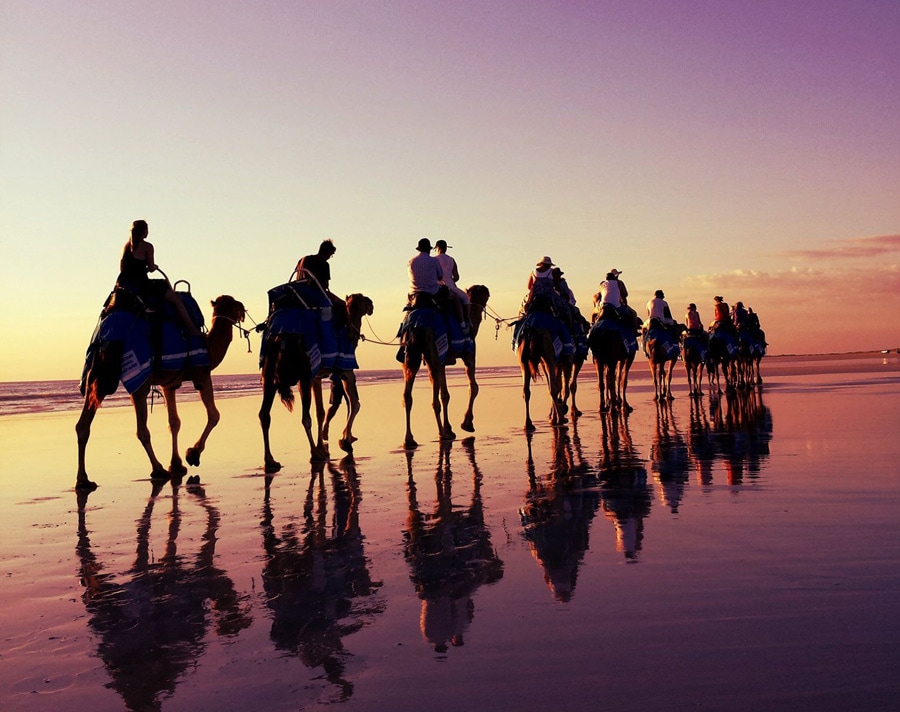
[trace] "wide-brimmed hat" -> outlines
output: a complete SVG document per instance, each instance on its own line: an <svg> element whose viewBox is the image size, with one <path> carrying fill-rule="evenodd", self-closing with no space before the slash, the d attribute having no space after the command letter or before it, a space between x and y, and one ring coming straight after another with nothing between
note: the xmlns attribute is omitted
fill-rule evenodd
<svg viewBox="0 0 900 712"><path fill-rule="evenodd" d="M429 252L433 249L429 238L423 237L418 242L416 249L421 252Z"/></svg>
<svg viewBox="0 0 900 712"><path fill-rule="evenodd" d="M545 255L537 262L537 266L541 266L545 265L554 266L550 257Z"/></svg>
<svg viewBox="0 0 900 712"><path fill-rule="evenodd" d="M614 268L609 271L610 276L611 275L617 277L623 273L617 269Z"/></svg>
<svg viewBox="0 0 900 712"><path fill-rule="evenodd" d="M453 246L449 246L445 240L441 239L440 239L435 242L435 248L449 249Z"/></svg>

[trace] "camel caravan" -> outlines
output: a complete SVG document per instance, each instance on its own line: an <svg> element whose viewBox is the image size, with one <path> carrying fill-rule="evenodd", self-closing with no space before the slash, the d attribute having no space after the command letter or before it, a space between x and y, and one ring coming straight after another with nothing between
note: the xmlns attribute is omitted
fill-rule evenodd
<svg viewBox="0 0 900 712"><path fill-rule="evenodd" d="M695 304L689 304L684 323L675 322L662 290L657 290L646 306L647 318L643 321L628 303L628 291L617 269L610 269L593 300L592 322L588 323L582 316L560 268L554 265L549 255L537 262L528 280L528 292L523 300L519 318L513 322L513 344L522 372L526 431L535 430L530 411L531 381L542 375L546 381L551 403L549 422L556 427L565 424L569 410L576 417L581 414L575 405L577 375L588 351L592 354L597 374L601 412L634 410L627 400L628 376L641 343L652 373L655 402L664 403L673 399L671 383L676 362L681 358L685 364L690 396L700 398L703 368L707 370L710 389L720 394L761 385L760 362L766 352L767 343L756 314L738 301L731 310L721 296L715 297L715 317L708 329L704 328Z"/></svg>
<svg viewBox="0 0 900 712"><path fill-rule="evenodd" d="M87 475L86 454L92 422L103 400L123 385L131 398L137 419L137 437L151 462L151 481L179 480L188 472L184 463L197 467L211 432L219 421L210 374L222 361L237 329L246 338L244 304L225 294L214 299L210 329L187 281L170 282L157 266L145 221L135 221L121 258L119 277L104 305L86 355L80 389L85 401L76 428L79 455L75 489L89 492L98 486ZM702 369L707 368L710 389L731 391L760 384L759 366L767 345L757 317L738 302L730 312L722 297L716 297L716 319L706 331L692 303L682 325L675 322L660 290L648 304L646 322L627 304L628 293L617 269L610 270L595 296L591 322L582 315L560 269L545 255L532 271L517 320L505 320L513 329L512 345L522 372L526 432L536 429L530 413L531 382L543 376L550 396L550 425L563 426L568 415L581 416L575 402L579 372L589 353L593 356L600 395L600 412L633 410L627 399L628 376L641 341L653 375L655 401L671 401L672 370L679 357L684 359L691 398L701 396ZM276 395L290 412L295 406L295 387L301 402L301 422L313 463L330 458L329 427L344 403L348 414L337 444L342 451L353 454L353 424L360 409L356 349L363 338L361 321L375 311L372 299L358 292L341 299L331 292L329 260L337 249L326 239L315 253L302 258L287 281L268 290L268 318L255 328L261 335L259 362L263 394L258 417L262 431L264 472L272 475L282 468L272 453L270 438L271 412ZM418 447L411 426L414 381L424 363L433 389L431 403L440 442L456 438L450 422L446 368L460 361L468 379L468 400L461 428L474 433L474 403L478 394L475 341L491 294L485 285L458 288L458 269L445 241L422 238L408 264L410 288L404 317L394 342L404 378L405 449ZM204 430L181 459L178 442L180 425L175 392L187 380L198 390L207 415ZM148 426L148 397L159 391L165 400L171 437L171 452L168 468L155 455ZM330 380L330 399L326 409L323 393L323 380ZM163 279L148 278L158 270ZM196 475L187 484L200 484Z"/></svg>

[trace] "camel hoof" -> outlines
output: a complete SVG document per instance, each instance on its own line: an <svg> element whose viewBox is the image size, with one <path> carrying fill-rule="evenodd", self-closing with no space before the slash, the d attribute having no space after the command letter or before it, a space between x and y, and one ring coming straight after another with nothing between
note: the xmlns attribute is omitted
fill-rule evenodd
<svg viewBox="0 0 900 712"><path fill-rule="evenodd" d="M328 453L322 449L316 449L311 452L310 462L313 463L325 462L328 458Z"/></svg>
<svg viewBox="0 0 900 712"><path fill-rule="evenodd" d="M97 489L98 486L97 483L85 478L76 481L75 490L80 493L84 493L91 492Z"/></svg>
<svg viewBox="0 0 900 712"><path fill-rule="evenodd" d="M466 420L460 426L463 431L468 432L475 432L474 423L470 420Z"/></svg>
<svg viewBox="0 0 900 712"><path fill-rule="evenodd" d="M188 486L195 486L200 485L200 479L199 475L195 475L188 477L186 484Z"/></svg>
<svg viewBox="0 0 900 712"><path fill-rule="evenodd" d="M163 470L155 470L151 472L150 477L151 482L164 483L170 479L170 475L167 471Z"/></svg>
<svg viewBox="0 0 900 712"><path fill-rule="evenodd" d="M453 430L448 428L442 433L440 438L442 442L451 441L456 440L456 435Z"/></svg>
<svg viewBox="0 0 900 712"><path fill-rule="evenodd" d="M669 393L666 397L666 399L670 401L674 400L674 395L670 394Z"/></svg>
<svg viewBox="0 0 900 712"><path fill-rule="evenodd" d="M531 421L525 423L524 428L525 432L533 432L537 429Z"/></svg>
<svg viewBox="0 0 900 712"><path fill-rule="evenodd" d="M343 451L349 454L353 454L353 447L352 443L355 438L351 439L339 439L339 448Z"/></svg>
<svg viewBox="0 0 900 712"><path fill-rule="evenodd" d="M404 442L403 448L407 450L413 450L417 448L419 444L415 440L411 438L407 438Z"/></svg>
<svg viewBox="0 0 900 712"><path fill-rule="evenodd" d="M195 448L188 448L185 455L185 459L190 466L200 466L200 461L201 451Z"/></svg>
<svg viewBox="0 0 900 712"><path fill-rule="evenodd" d="M572 412L573 413L571 413L573 417L579 417L583 415L583 412L578 409L573 407Z"/></svg>
<svg viewBox="0 0 900 712"><path fill-rule="evenodd" d="M278 472L282 467L281 463L273 460L265 462L264 470L265 474L273 474Z"/></svg>
<svg viewBox="0 0 900 712"><path fill-rule="evenodd" d="M187 474L188 470L183 464L180 460L174 461L170 464L169 472L172 478L178 478L182 477Z"/></svg>

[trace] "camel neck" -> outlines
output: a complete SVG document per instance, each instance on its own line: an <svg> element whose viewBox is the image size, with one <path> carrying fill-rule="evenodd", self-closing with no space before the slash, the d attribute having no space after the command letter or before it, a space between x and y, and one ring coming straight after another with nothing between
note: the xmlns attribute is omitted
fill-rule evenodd
<svg viewBox="0 0 900 712"><path fill-rule="evenodd" d="M212 325L207 337L207 344L210 360L211 368L214 369L222 362L233 339L233 321L228 317L213 316Z"/></svg>

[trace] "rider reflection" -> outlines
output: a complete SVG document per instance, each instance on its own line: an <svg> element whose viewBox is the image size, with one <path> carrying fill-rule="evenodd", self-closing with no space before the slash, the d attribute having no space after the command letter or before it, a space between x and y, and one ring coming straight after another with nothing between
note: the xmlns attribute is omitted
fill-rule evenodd
<svg viewBox="0 0 900 712"><path fill-rule="evenodd" d="M343 638L367 625L385 609L384 601L376 594L382 583L371 580L358 515L361 493L353 456L345 456L337 468L329 461L328 466L334 502L333 516L329 527L328 506L328 489L325 479L325 462L314 463L306 496L301 524L289 517L278 534L271 494L271 478L267 478L261 524L263 543L266 559L262 574L267 606L272 614L271 638L277 648L297 655L308 668L323 668L327 681L336 687L336 700L347 700L353 695L354 686L346 677L345 662L349 654L343 647Z"/></svg>
<svg viewBox="0 0 900 712"><path fill-rule="evenodd" d="M589 544L590 525L599 505L599 494L596 488L596 476L582 458L576 427L574 436L571 440L565 428L554 428L552 432L552 466L545 476L537 477L532 448L533 433L526 433L529 489L520 512L526 541L530 544L533 556L543 569L545 581L557 601L568 602L574 594L579 568Z"/></svg>
<svg viewBox="0 0 900 712"><path fill-rule="evenodd" d="M651 494L647 482L647 471L633 444L628 425L628 416L616 410L601 414L601 449L598 467L598 474L601 483L600 498L601 508L607 519L614 524L617 550L622 553L627 563L636 562L642 548L644 529L644 519L649 515L651 507Z"/></svg>
<svg viewBox="0 0 900 712"><path fill-rule="evenodd" d="M743 483L745 472L750 479L757 479L763 463L770 454L769 443L772 439L773 427L771 412L763 402L761 389L755 388L750 390L728 393L725 398L711 400L711 416L713 423L713 438L716 453L725 463L728 485L738 485Z"/></svg>
<svg viewBox="0 0 900 712"><path fill-rule="evenodd" d="M162 696L171 696L180 680L188 670L194 669L208 644L206 637L211 624L217 635L232 636L250 625L249 602L238 594L226 573L214 565L220 514L198 486L187 488L207 515L200 550L191 558L177 552L177 541L182 522L178 485L172 485L172 503L164 552L158 560L151 555L150 536L153 512L164 483L157 483L138 523L135 563L124 575L105 570L100 555L93 550L87 526L87 493L78 494L78 535L76 550L80 564L80 577L84 590L82 597L90 617L89 626L100 638L98 653L111 677L110 687L120 694L128 710L159 710Z"/></svg>
<svg viewBox="0 0 900 712"><path fill-rule="evenodd" d="M660 499L676 515L684 495L689 476L689 461L687 444L677 427L669 402L659 402L657 406L656 430L650 452L651 468L659 485Z"/></svg>
<svg viewBox="0 0 900 712"><path fill-rule="evenodd" d="M503 564L492 545L490 529L485 523L481 492L482 474L476 462L473 439L469 438L462 443L472 467L473 483L471 498L467 507L453 506L452 497L451 442L442 442L435 476L436 500L430 511L424 511L420 504L412 467L413 451L407 451L409 513L404 537L406 558L410 568L410 577L422 602L420 626L423 637L439 653L447 652L449 646L461 646L464 642L464 634L474 618L474 594L481 586L499 581L503 575Z"/></svg>

